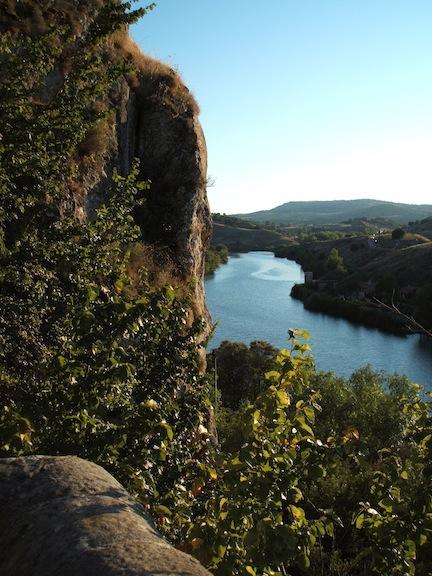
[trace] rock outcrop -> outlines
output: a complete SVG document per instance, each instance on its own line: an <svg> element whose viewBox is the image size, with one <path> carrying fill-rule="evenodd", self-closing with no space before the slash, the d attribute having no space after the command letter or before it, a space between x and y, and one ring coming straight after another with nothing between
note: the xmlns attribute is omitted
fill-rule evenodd
<svg viewBox="0 0 432 576"><path fill-rule="evenodd" d="M168 257L174 264L173 274L188 284L194 292L193 299L196 315L207 317L202 282L204 267L204 256L211 232L211 219L206 190L207 166L207 152L205 140L198 116L198 108L189 103L193 102L187 89L173 71L166 72L165 66L163 75L151 77L141 72L139 88L134 92L128 87L127 116L119 127L119 152L123 168L127 170L135 157L139 158L142 178L150 180L151 184L144 207L137 212L137 219L141 227L144 241L166 250ZM182 88L173 93L171 84ZM170 100L166 100L166 94L170 94Z"/></svg>
<svg viewBox="0 0 432 576"><path fill-rule="evenodd" d="M172 547L154 529L149 518L143 509L112 476L99 466L75 457L56 457L35 456L0 460L0 576L209 576L209 572L202 567L196 560Z"/></svg>
<svg viewBox="0 0 432 576"><path fill-rule="evenodd" d="M209 320L202 282L204 270L204 256L211 234L211 216L206 192L207 176L207 151L205 139L199 120L199 108L193 97L176 72L166 65L142 54L127 35L121 37L113 50L117 50L133 63L137 71L133 83L122 82L115 97L117 101L116 133L113 146L105 155L99 181L90 181L85 191L83 208L87 216L98 203L109 181L109 175L115 166L123 175L128 173L135 158L140 160L140 177L151 182L144 206L136 209L136 219L141 228L144 245L153 248L149 253L154 262L154 266L166 269L168 278L185 287L192 297L194 316Z"/></svg>
<svg viewBox="0 0 432 576"><path fill-rule="evenodd" d="M176 72L166 65L142 54L129 37L123 36L115 48L134 64L137 70L132 87L127 81L122 82L114 98L117 102L117 114L114 139L101 164L99 181L83 180L85 192L81 196L81 209L87 217L104 197L113 166L124 175L128 173L135 158L140 160L140 177L151 182L150 188L145 197L145 205L136 209L136 219L141 228L144 245L152 247L149 253L156 267L167 268L167 276L184 286L191 292L194 314L208 319L202 283L204 268L204 256L211 234L211 216L206 192L207 176L207 150L204 135L198 118L199 109L193 97Z"/></svg>
<svg viewBox="0 0 432 576"><path fill-rule="evenodd" d="M111 84L105 94L95 95L94 109L116 111L96 124L90 124L86 137L78 147L74 160L76 167L72 180L67 181L60 212L74 213L80 222L91 216L95 208L107 197L114 168L124 175L128 173L134 159L140 159L141 178L152 182L144 206L136 209L136 220L142 231L142 264L150 271L150 280L158 284L169 282L177 286L191 297L193 317L208 318L203 289L204 255L211 232L211 217L206 194L207 162L206 144L198 118L199 110L197 103L177 73L170 67L143 54L129 36L126 27L118 29L100 48L106 66L127 64L125 73ZM70 33L51 70L47 73L45 85L38 89L37 98L39 104L49 107L61 92L76 56L87 50L86 43L92 31L106 25L102 0L79 2L72 0L8 0L0 5L0 31L20 31L35 37L46 34L51 29L66 26Z"/></svg>

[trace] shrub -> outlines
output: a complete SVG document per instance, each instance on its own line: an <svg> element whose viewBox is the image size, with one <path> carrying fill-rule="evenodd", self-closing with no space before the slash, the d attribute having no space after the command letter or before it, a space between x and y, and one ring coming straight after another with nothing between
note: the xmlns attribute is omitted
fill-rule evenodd
<svg viewBox="0 0 432 576"><path fill-rule="evenodd" d="M402 239L405 235L405 231L401 228L397 228L392 231L392 239L397 240L398 240Z"/></svg>
<svg viewBox="0 0 432 576"><path fill-rule="evenodd" d="M344 265L342 256L339 255L339 251L335 248L332 248L330 252L327 260L327 264L328 268L332 270L336 270L340 272L344 272L346 271Z"/></svg>
<svg viewBox="0 0 432 576"><path fill-rule="evenodd" d="M139 203L137 195L145 195L148 185L137 181L137 165L127 178L113 174L113 189L107 192L110 199L96 211L95 220L79 223L63 209L78 171L78 151L86 134L102 125L109 110L95 105L111 91L126 69L106 60L106 39L113 30L134 19L137 13L130 14L127 2L103 3L71 59L72 67L60 90L45 107L34 97L46 84L46 77L56 68L65 46L70 47L69 31L62 26L34 39L25 34L5 33L0 38L0 196L0 226L2 242L0 281L0 455L5 456L33 454L76 454L105 466L158 517L158 505L174 507L186 475L185 467L206 445L209 436L202 431L209 410L204 396L205 384L198 370L200 321L190 324L188 311L191 303L177 294L171 285L153 286L139 265L132 280L128 274L131 268L130 248L136 244L141 231L134 225L133 210Z"/></svg>

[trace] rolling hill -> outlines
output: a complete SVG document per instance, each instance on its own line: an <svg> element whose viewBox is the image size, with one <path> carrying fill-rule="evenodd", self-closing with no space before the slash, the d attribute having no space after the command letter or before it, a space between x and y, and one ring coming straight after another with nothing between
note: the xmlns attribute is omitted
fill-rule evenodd
<svg viewBox="0 0 432 576"><path fill-rule="evenodd" d="M272 209L249 213L235 215L244 219L257 222L269 221L278 224L335 224L352 219L365 218L369 219L382 218L392 221L396 224L405 224L411 221L420 220L432 216L432 205L421 205L398 203L369 199L360 199L356 200L314 201L300 201L288 202Z"/></svg>
<svg viewBox="0 0 432 576"><path fill-rule="evenodd" d="M217 222L213 222L213 227L212 246L216 246L223 243L231 252L245 252L253 250L271 250L274 245L291 245L292 241L275 231L260 229L254 229L230 226Z"/></svg>

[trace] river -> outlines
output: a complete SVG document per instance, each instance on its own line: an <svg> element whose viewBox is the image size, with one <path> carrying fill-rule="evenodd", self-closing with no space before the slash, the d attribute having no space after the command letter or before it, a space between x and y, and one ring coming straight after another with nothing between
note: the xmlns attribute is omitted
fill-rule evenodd
<svg viewBox="0 0 432 576"><path fill-rule="evenodd" d="M310 341L317 368L323 370L331 370L346 377L358 368L369 364L375 369L406 374L412 381L424 385L427 390L432 390L432 342L417 335L405 336L396 336L323 314L305 310L302 302L289 296L293 283L303 282L303 273L300 266L295 262L275 257L271 252L250 252L231 256L228 263L217 270L214 275L206 279L205 284L208 305L214 321L218 322L214 336L209 345L209 350L217 347L223 340L240 341L248 344L254 340L265 340L277 347L287 347L287 329L298 328L309 330L311 336Z"/></svg>

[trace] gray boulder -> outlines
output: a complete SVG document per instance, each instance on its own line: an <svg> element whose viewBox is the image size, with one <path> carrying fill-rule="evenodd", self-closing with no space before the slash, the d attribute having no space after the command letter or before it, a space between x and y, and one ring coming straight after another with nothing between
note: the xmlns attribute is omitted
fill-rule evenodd
<svg viewBox="0 0 432 576"><path fill-rule="evenodd" d="M145 511L110 474L97 465L73 456L57 457L34 456L0 460L0 576L210 576L208 572L193 558L175 549L158 534Z"/></svg>

